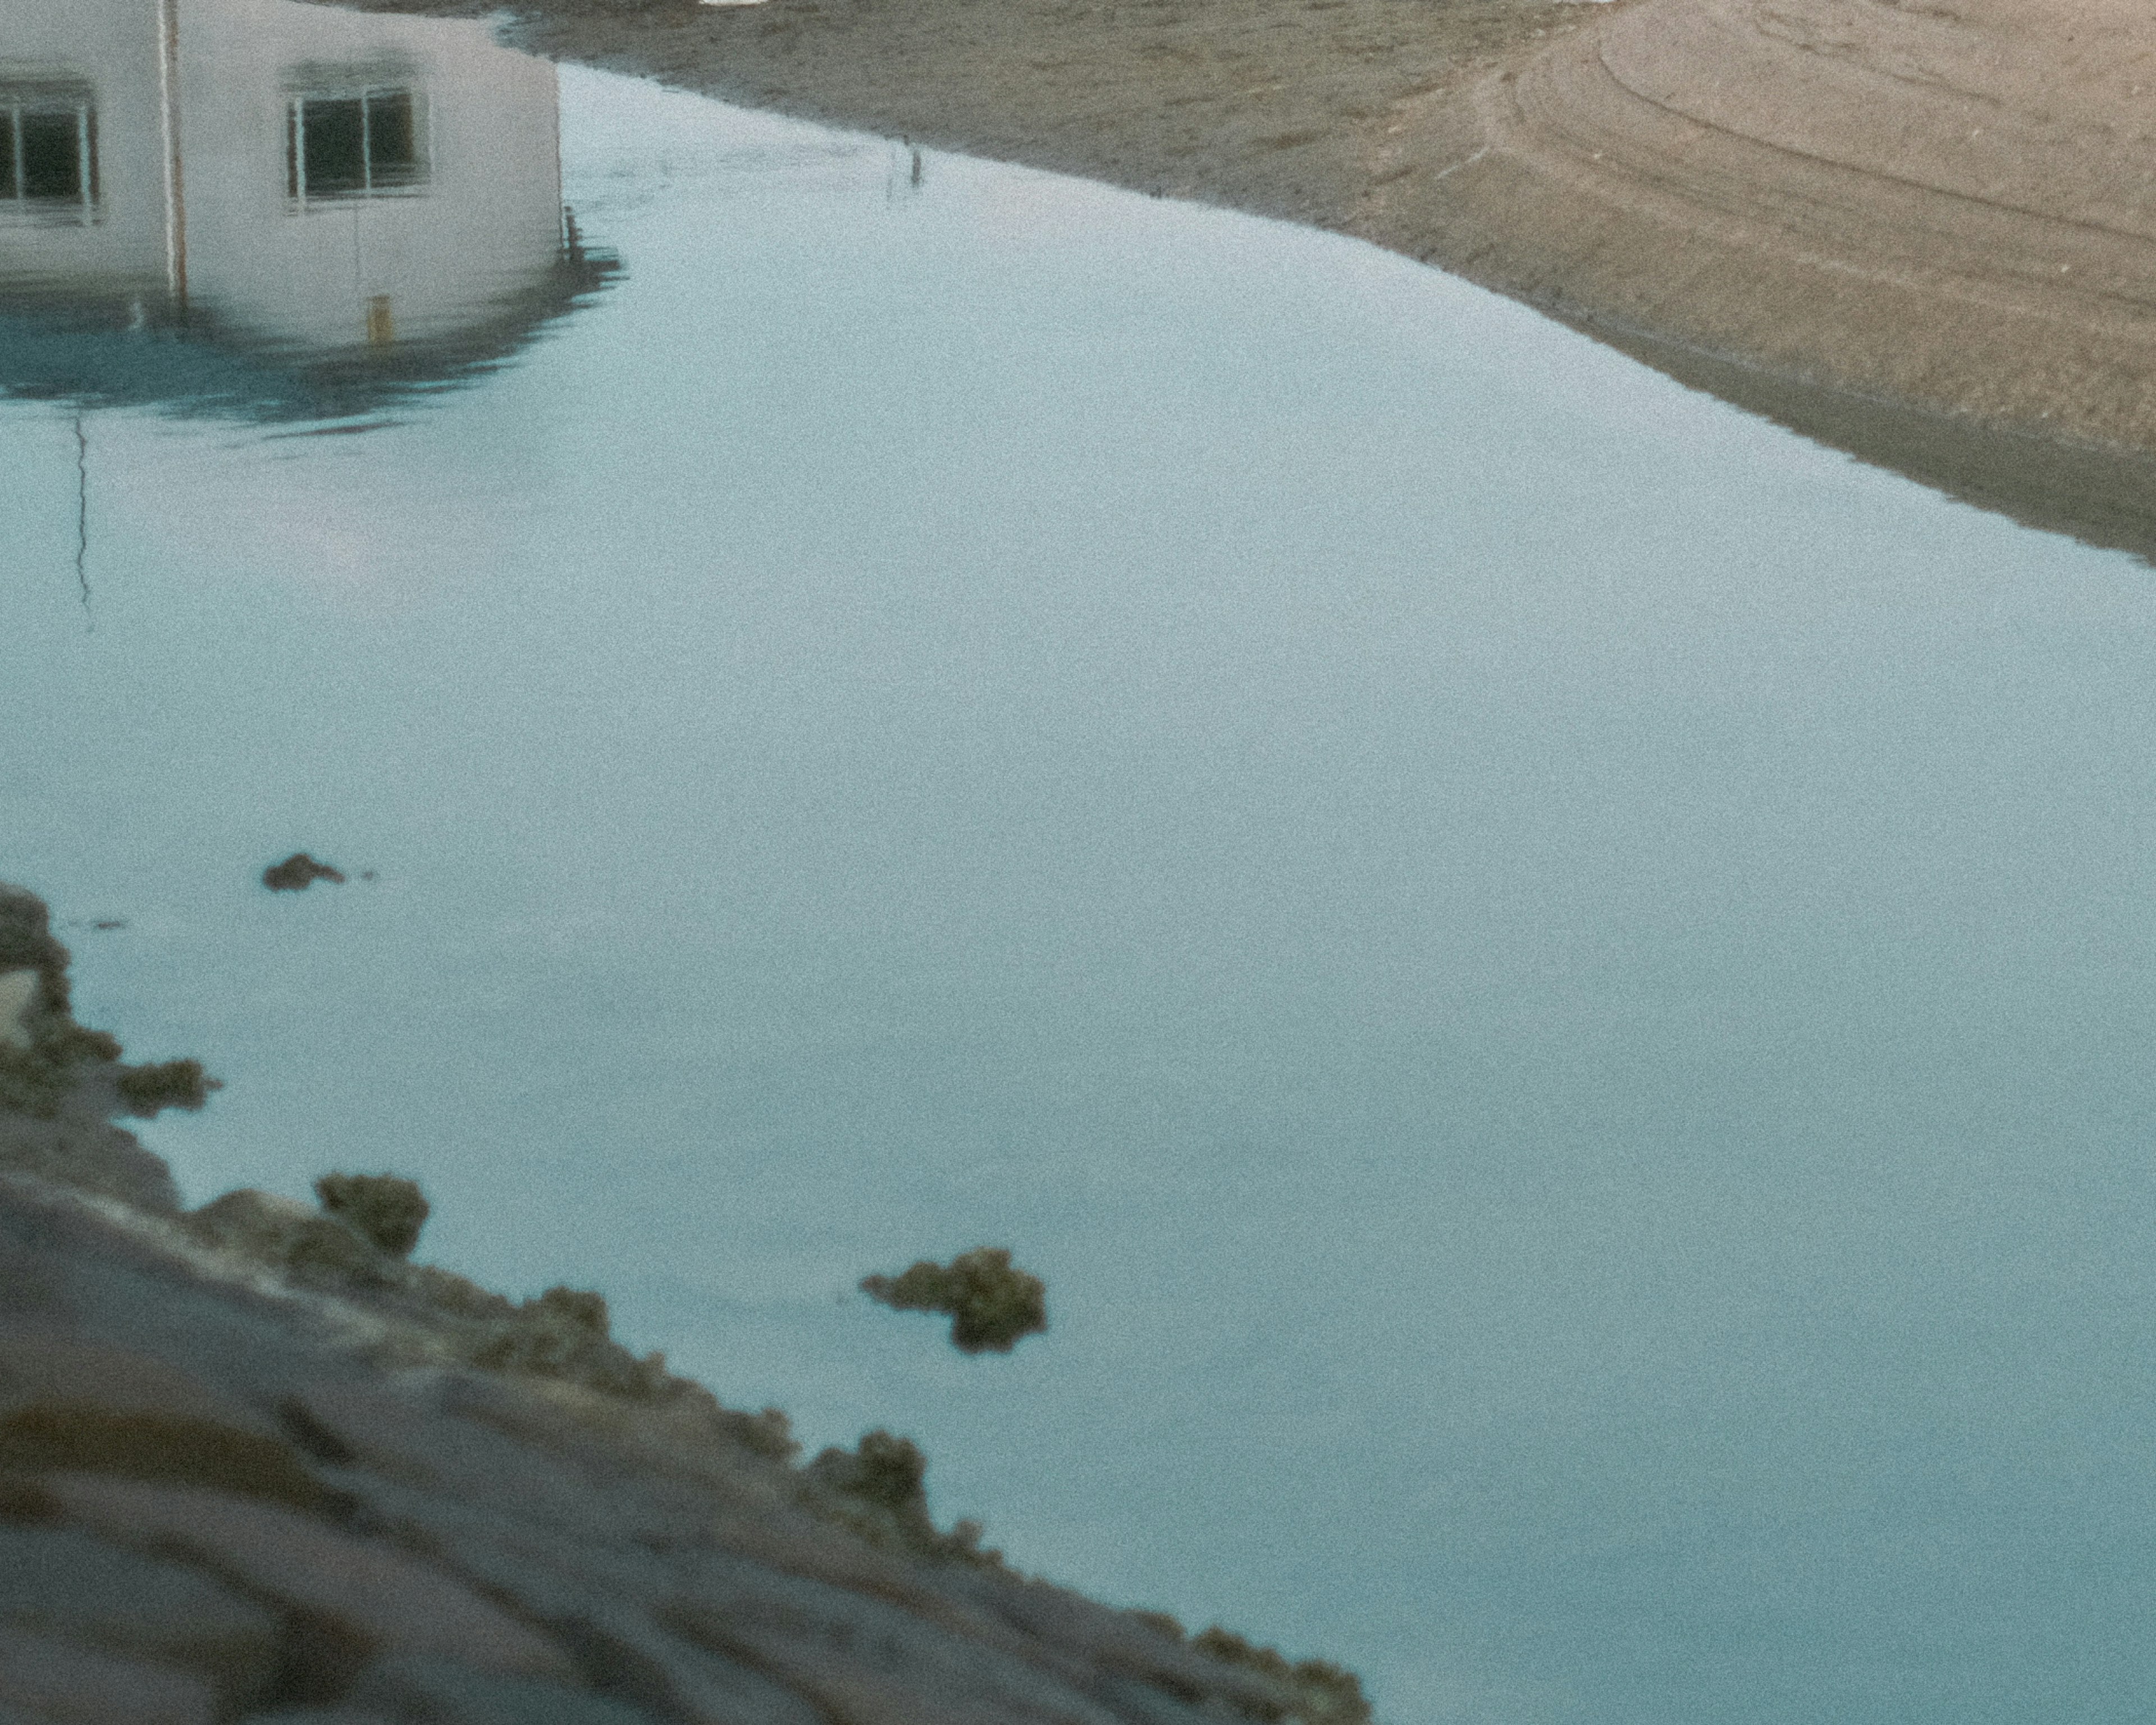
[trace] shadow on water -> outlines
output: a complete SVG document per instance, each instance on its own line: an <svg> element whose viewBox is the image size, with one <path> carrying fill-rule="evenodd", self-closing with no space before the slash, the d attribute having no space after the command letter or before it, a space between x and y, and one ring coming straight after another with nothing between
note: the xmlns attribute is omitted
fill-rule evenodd
<svg viewBox="0 0 2156 1725"><path fill-rule="evenodd" d="M586 247L562 198L557 88L552 67L497 47L483 22L385 18L272 0L90 0L61 9L40 0L0 0L0 393L93 406L154 404L173 411L276 421L352 418L470 379L503 362L603 287L619 264Z"/></svg>
<svg viewBox="0 0 2156 1725"><path fill-rule="evenodd" d="M1567 323L1682 383L1705 392L1812 439L2030 527L2066 535L2095 547L2124 551L2156 565L2156 459L2129 451L2075 447L1964 420L1948 414L1879 401L1762 371L1639 333L1565 318Z"/></svg>

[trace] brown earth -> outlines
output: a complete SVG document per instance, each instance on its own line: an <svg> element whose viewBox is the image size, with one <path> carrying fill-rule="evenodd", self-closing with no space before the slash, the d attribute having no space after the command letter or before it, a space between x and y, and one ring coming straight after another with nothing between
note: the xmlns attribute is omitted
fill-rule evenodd
<svg viewBox="0 0 2156 1725"><path fill-rule="evenodd" d="M2156 13L2131 0L778 0L742 8L679 0L521 0L517 36L536 50L649 74L733 100L1345 232L1430 261L1543 308L1691 383L1986 505L2103 543L2156 549ZM484 0L365 0L383 9L480 13Z"/></svg>

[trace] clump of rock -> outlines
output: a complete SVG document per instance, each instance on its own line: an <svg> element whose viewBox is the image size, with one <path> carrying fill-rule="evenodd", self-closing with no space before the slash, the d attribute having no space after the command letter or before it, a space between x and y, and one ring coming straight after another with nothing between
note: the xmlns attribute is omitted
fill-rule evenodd
<svg viewBox="0 0 2156 1725"><path fill-rule="evenodd" d="M177 1194L165 1165L111 1121L116 1114L149 1118L167 1108L200 1109L218 1085L195 1060L130 1065L115 1038L78 1024L72 1015L66 948L52 935L47 907L32 895L0 885L0 1166L56 1178L103 1196L166 1213L177 1207Z"/></svg>
<svg viewBox="0 0 2156 1725"><path fill-rule="evenodd" d="M928 1312L951 1317L952 1344L965 1353L1010 1352L1020 1338L1047 1330L1045 1287L1040 1279L1014 1266L1009 1249L983 1247L960 1255L947 1266L921 1260L896 1277L877 1274L865 1277L859 1286L871 1298L896 1310Z"/></svg>
<svg viewBox="0 0 2156 1725"><path fill-rule="evenodd" d="M337 868L318 860L306 852L298 852L264 869L262 877L263 885L274 892L304 891L317 882L341 885L346 883L347 876Z"/></svg>

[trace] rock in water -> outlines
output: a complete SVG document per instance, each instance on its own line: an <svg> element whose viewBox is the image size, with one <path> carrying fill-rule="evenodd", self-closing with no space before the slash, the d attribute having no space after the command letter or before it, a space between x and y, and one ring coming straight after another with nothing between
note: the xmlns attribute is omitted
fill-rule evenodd
<svg viewBox="0 0 2156 1725"><path fill-rule="evenodd" d="M335 867L316 860L307 853L299 852L265 869L262 876L264 885L272 891L303 891L319 880L343 885L348 877Z"/></svg>
<svg viewBox="0 0 2156 1725"><path fill-rule="evenodd" d="M1014 1266L1008 1249L982 1247L960 1255L947 1266L921 1260L896 1278L872 1274L859 1285L872 1298L896 1310L933 1312L951 1316L952 1343L964 1353L1009 1352L1020 1338L1047 1329L1045 1283Z"/></svg>

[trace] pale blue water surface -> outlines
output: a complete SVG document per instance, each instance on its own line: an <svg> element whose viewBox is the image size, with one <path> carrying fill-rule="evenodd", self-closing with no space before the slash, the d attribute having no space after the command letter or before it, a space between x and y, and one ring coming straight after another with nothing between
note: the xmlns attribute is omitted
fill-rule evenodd
<svg viewBox="0 0 2156 1725"><path fill-rule="evenodd" d="M0 407L0 873L49 895L78 952L80 1008L144 1058L200 1053L229 1084L207 1113L146 1129L193 1196L382 1166L418 1174L438 1205L426 1255L520 1293L564 1280L608 1291L621 1333L745 1405L783 1404L813 1445L886 1425L924 1444L939 1514L977 1516L1022 1568L1353 1665L1394 1722L1894 1725L2141 1719L2156 1682L2156 1181L2151 1181L2156 595L2144 565L2019 528L1789 437L1444 275L1340 239L996 166L902 150L569 70L560 76L562 197L619 272L448 385L364 403L362 435L306 436L307 415L81 392ZM1047 1276L1055 1328L1010 1358L973 1359L850 1291L860 1274L990 1241ZM300 846L377 880L273 897L259 868Z"/></svg>

